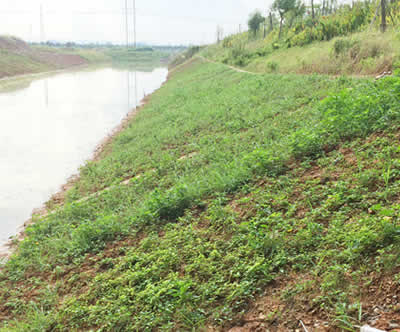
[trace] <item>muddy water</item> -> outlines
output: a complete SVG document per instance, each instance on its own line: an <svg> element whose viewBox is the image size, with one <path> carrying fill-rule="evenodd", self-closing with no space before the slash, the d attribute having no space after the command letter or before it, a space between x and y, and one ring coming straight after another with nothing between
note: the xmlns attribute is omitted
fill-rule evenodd
<svg viewBox="0 0 400 332"><path fill-rule="evenodd" d="M14 87L13 92L0 92L0 245L5 243L31 215L33 209L41 207L66 181L92 154L98 143L120 123L130 110L140 103L144 96L149 94L161 86L167 76L167 69L159 68L146 72L135 72L128 70L107 68L94 70L58 74L54 76L35 80L27 86L26 81L22 82L20 89Z"/></svg>

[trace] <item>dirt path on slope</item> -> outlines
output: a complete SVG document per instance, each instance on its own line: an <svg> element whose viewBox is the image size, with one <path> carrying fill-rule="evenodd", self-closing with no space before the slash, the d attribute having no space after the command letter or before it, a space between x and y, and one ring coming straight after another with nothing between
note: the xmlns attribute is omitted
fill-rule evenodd
<svg viewBox="0 0 400 332"><path fill-rule="evenodd" d="M237 72L241 73L245 73L253 75L261 75L264 73L259 73L247 71L233 66L218 62L208 59L200 55L197 55L196 57L210 63L219 64L223 65Z"/></svg>
<svg viewBox="0 0 400 332"><path fill-rule="evenodd" d="M308 76L314 74L305 74L293 72L294 73L286 72L288 73L284 73L276 72L278 73L258 72L253 72L244 70L233 66L212 60L204 57L200 55L196 55L195 57L209 63L212 63L222 65L231 69L232 70L240 73L244 73L254 75L258 75L277 74L286 75L290 74L297 75L304 75ZM358 79L371 79L375 78L376 80L387 76L391 76L393 72L389 71L388 72L384 71L379 75L378 76L374 75L363 75L359 74L345 75L345 76ZM334 78L338 78L344 76L343 74L332 75L321 73L315 73L318 75L323 75L328 76Z"/></svg>

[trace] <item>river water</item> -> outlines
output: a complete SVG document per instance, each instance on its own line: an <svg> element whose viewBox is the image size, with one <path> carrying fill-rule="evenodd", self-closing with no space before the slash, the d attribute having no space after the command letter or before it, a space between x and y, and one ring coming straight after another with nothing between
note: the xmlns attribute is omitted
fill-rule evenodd
<svg viewBox="0 0 400 332"><path fill-rule="evenodd" d="M99 142L118 125L129 112L147 95L158 89L166 79L168 72L166 68L158 68L145 72L136 72L126 69L104 68L100 69L60 73L50 77L39 78L27 84L26 79L21 79L21 88L13 82L13 90L9 92L0 92L0 245L6 243L9 237L15 235L18 229L30 217L33 210L42 206L67 180L70 176L77 173L79 166L83 165L92 155Z"/></svg>

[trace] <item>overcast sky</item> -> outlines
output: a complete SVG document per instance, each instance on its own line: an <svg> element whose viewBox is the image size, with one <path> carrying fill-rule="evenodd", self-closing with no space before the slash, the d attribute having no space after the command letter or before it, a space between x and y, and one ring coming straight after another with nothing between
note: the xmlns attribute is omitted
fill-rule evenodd
<svg viewBox="0 0 400 332"><path fill-rule="evenodd" d="M125 38L125 20L123 14L126 0L0 0L0 34L15 35L26 40L39 41L41 35L40 30L40 5L43 4L45 40L99 41L124 42ZM215 42L216 28L218 24L223 27L225 34L237 32L240 24L245 28L249 14L257 8L265 11L269 6L272 0L136 0L137 6L137 39L141 42L160 44L194 44ZM133 0L128 0L131 9ZM129 21L132 29L132 17Z"/></svg>

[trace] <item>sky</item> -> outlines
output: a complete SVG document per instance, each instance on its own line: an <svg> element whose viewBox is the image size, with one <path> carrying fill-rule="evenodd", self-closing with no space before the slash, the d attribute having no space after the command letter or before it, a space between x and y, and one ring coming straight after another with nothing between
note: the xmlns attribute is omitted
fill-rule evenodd
<svg viewBox="0 0 400 332"><path fill-rule="evenodd" d="M124 9L126 0L0 0L0 34L14 35L29 41L41 41L40 6L43 12L44 40L73 41L82 41L124 43L126 39ZM272 0L136 0L137 14L137 40L148 44L169 45L182 45L201 44L215 42L217 25L222 27L225 35L234 33L246 28L249 15L257 9L265 11L269 8ZM133 36L133 14L129 18L129 30ZM134 0L128 0L131 15Z"/></svg>

